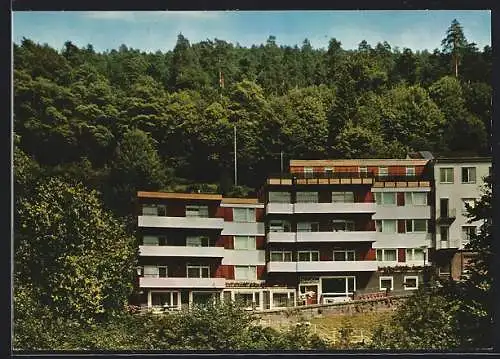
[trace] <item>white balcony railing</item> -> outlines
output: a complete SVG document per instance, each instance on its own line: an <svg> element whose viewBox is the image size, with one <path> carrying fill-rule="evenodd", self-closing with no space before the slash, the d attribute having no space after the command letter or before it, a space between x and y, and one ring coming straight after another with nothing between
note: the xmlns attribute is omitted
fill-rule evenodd
<svg viewBox="0 0 500 359"><path fill-rule="evenodd" d="M269 232L267 235L267 242L289 243L292 243L296 241L296 236L295 232Z"/></svg>
<svg viewBox="0 0 500 359"><path fill-rule="evenodd" d="M138 216L138 226L141 227L168 228L187 228L210 229L218 229L222 230L224 226L224 218L214 218L192 217L176 217L154 216Z"/></svg>
<svg viewBox="0 0 500 359"><path fill-rule="evenodd" d="M268 262L267 267L268 272L338 272L349 271L358 272L375 271L378 269L378 265L376 261L316 261L314 262Z"/></svg>
<svg viewBox="0 0 500 359"><path fill-rule="evenodd" d="M373 242L377 240L376 236L377 232L373 231L341 231L337 232L300 232L296 233L296 241L299 242Z"/></svg>
<svg viewBox="0 0 500 359"><path fill-rule="evenodd" d="M430 248L432 243L432 235L426 232L404 233L390 233L376 232L376 240L372 247L375 248L411 248L426 247Z"/></svg>
<svg viewBox="0 0 500 359"><path fill-rule="evenodd" d="M384 219L431 219L431 206L398 206L376 205L376 211L372 218L373 220Z"/></svg>
<svg viewBox="0 0 500 359"><path fill-rule="evenodd" d="M266 214L293 214L294 210L293 208L293 204L287 203L268 203L266 207Z"/></svg>
<svg viewBox="0 0 500 359"><path fill-rule="evenodd" d="M294 213L376 213L376 207L375 203L295 203L294 206Z"/></svg>
<svg viewBox="0 0 500 359"><path fill-rule="evenodd" d="M223 229L221 235L241 235L262 236L266 235L265 234L264 222L242 222L228 221L223 223Z"/></svg>
<svg viewBox="0 0 500 359"><path fill-rule="evenodd" d="M144 245L139 247L139 253L141 256L168 257L213 257L220 258L224 257L225 250L224 247L199 247L177 246L158 246Z"/></svg>
<svg viewBox="0 0 500 359"><path fill-rule="evenodd" d="M183 278L179 277L161 278L145 277L141 277L139 281L139 286L142 288L225 288L225 278Z"/></svg>

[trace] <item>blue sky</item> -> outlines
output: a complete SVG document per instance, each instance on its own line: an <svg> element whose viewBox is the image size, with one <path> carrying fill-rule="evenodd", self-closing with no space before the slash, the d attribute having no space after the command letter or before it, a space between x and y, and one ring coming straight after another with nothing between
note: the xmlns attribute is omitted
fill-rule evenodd
<svg viewBox="0 0 500 359"><path fill-rule="evenodd" d="M13 41L18 44L24 36L38 43L47 43L57 49L61 49L65 41L71 41L79 47L92 44L97 51L116 49L122 44L148 52L171 50L175 45L177 36L180 32L193 43L208 39L218 38L245 46L258 45L265 42L269 35L274 35L279 45L300 45L306 37L315 48L326 48L330 38L334 37L341 42L344 49L354 49L363 39L373 46L378 42L387 41L392 47L407 48L418 50L440 48L440 42L451 22L455 18L462 24L467 41L476 43L481 50L486 45L491 45L491 11L424 10L416 11L391 10L393 11L222 11L196 12L192 11L176 12L172 11L102 12L13 12Z"/></svg>

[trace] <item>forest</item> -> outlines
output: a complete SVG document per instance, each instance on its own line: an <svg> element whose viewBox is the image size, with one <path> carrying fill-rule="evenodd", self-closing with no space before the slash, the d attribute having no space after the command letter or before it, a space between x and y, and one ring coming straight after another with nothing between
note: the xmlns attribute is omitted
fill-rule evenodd
<svg viewBox="0 0 500 359"><path fill-rule="evenodd" d="M136 189L151 190L190 191L198 189L233 195L253 194L264 182L267 175L280 172L281 151L286 163L290 159L356 158L404 158L409 151L429 150L437 156L462 155L486 155L490 153L492 51L488 45L481 49L466 39L461 25L455 19L443 37L442 48L429 51L393 48L386 42L371 45L363 40L355 50L344 50L340 41L331 38L327 49L314 49L306 38L300 46L278 46L275 36L270 36L265 43L248 48L217 39L192 44L180 33L174 50L147 53L122 45L116 50L96 52L90 44L80 49L68 40L60 50L24 38L20 44L14 44L14 129L18 148L33 159L47 175L59 175L78 180L102 193L107 207L120 216L128 213L130 199ZM238 186L234 187L234 128L236 126Z"/></svg>
<svg viewBox="0 0 500 359"><path fill-rule="evenodd" d="M232 306L201 308L173 317L161 318L131 314L127 305L134 294L138 248L134 232L133 201L137 190L198 191L238 196L253 195L269 174L280 172L281 152L286 160L294 159L406 157L408 151L430 150L437 156L490 154L492 53L489 45L481 49L465 38L461 25L455 19L443 36L442 47L431 52L393 48L386 42L372 46L363 40L356 50L347 50L333 37L327 49L314 49L306 38L300 46L278 46L276 37L270 36L265 43L248 48L217 39L192 44L180 33L174 49L149 54L123 45L117 50L96 52L90 44L80 49L68 40L60 50L25 38L14 46L14 349L206 349L219 350L244 349L286 350L334 348L304 327L282 332L255 326L247 314ZM492 333L491 246L491 179L489 189L469 217L487 220L469 248L479 254L471 279L460 285L447 284L439 289L425 288L397 312L391 325L375 332L373 349L435 349L492 347ZM236 127L238 182L233 183L233 132Z"/></svg>

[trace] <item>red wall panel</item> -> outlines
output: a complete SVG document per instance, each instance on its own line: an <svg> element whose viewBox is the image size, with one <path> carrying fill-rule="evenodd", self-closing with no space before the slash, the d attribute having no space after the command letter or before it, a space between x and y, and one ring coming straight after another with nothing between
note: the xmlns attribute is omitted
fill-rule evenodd
<svg viewBox="0 0 500 359"><path fill-rule="evenodd" d="M227 222L233 221L233 208L231 207L224 207L224 221L229 221Z"/></svg>
<svg viewBox="0 0 500 359"><path fill-rule="evenodd" d="M218 206L216 211L215 216L217 218L224 218L225 208L223 207Z"/></svg>
<svg viewBox="0 0 500 359"><path fill-rule="evenodd" d="M363 201L363 202L368 203L373 203L374 201L374 195L371 191L367 191L365 194Z"/></svg>
<svg viewBox="0 0 500 359"><path fill-rule="evenodd" d="M398 233L405 233L405 220L397 220L398 228Z"/></svg>
<svg viewBox="0 0 500 359"><path fill-rule="evenodd" d="M266 271L266 266L264 265L261 265L257 266L257 279L259 280L264 279Z"/></svg>
<svg viewBox="0 0 500 359"><path fill-rule="evenodd" d="M403 248L399 248L398 251L398 262L405 262L406 260L405 249Z"/></svg>
<svg viewBox="0 0 500 359"><path fill-rule="evenodd" d="M257 236L256 239L256 248L257 250L261 250L265 249L266 242L265 240L265 236Z"/></svg>
<svg viewBox="0 0 500 359"><path fill-rule="evenodd" d="M405 196L404 192L397 192L397 206L404 206L405 204Z"/></svg>
<svg viewBox="0 0 500 359"><path fill-rule="evenodd" d="M172 202L167 205L167 214L168 216L179 217L184 217L185 215L185 204L183 203L178 203Z"/></svg>
<svg viewBox="0 0 500 359"><path fill-rule="evenodd" d="M368 251L364 252L364 260L376 260L376 249L372 248L371 247Z"/></svg>
<svg viewBox="0 0 500 359"><path fill-rule="evenodd" d="M256 208L256 221L259 222L263 222L264 220L264 208Z"/></svg>

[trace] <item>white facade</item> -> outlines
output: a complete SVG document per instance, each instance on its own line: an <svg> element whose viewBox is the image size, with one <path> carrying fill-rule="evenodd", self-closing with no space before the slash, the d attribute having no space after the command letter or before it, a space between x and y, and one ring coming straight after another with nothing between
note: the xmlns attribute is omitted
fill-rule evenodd
<svg viewBox="0 0 500 359"><path fill-rule="evenodd" d="M436 249L445 249L452 248L462 250L467 241L464 227L469 226L475 226L477 231L481 223L476 222L468 223L464 207L464 200L479 199L482 194L482 188L484 184L484 177L488 176L492 165L490 160L486 158L457 160L445 159L437 160L434 166L435 190L436 242ZM447 234L448 238L446 238L446 229L440 227L448 227ZM448 218L445 217L443 211L448 213ZM448 202L448 211L444 207Z"/></svg>

